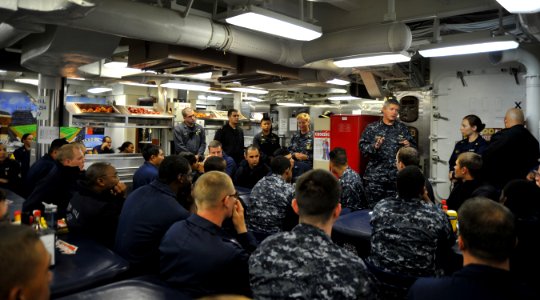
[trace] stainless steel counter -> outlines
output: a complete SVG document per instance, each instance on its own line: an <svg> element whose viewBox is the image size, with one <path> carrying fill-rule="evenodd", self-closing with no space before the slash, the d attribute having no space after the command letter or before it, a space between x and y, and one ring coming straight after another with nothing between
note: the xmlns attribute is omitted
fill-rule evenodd
<svg viewBox="0 0 540 300"><path fill-rule="evenodd" d="M138 168L144 163L144 159L141 154L129 154L120 153L116 154L87 154L85 157L85 170L91 165L96 162L108 162L116 168L120 178L120 181L124 182L126 185L131 186L133 177L133 175Z"/></svg>

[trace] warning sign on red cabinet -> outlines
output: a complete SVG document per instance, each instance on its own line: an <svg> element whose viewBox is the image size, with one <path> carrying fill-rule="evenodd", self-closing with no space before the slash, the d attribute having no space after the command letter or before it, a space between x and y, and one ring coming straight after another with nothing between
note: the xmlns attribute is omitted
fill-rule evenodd
<svg viewBox="0 0 540 300"><path fill-rule="evenodd" d="M330 145L330 130L321 130L319 131L314 131L314 148L313 159L316 160L328 161L329 159Z"/></svg>

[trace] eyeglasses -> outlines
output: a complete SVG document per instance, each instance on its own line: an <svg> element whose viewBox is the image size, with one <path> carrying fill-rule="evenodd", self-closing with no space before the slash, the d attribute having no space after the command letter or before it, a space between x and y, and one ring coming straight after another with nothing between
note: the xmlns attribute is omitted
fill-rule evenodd
<svg viewBox="0 0 540 300"><path fill-rule="evenodd" d="M237 192L236 190L234 194L227 195L227 197L232 197L236 199L240 199L239 198L238 190Z"/></svg>

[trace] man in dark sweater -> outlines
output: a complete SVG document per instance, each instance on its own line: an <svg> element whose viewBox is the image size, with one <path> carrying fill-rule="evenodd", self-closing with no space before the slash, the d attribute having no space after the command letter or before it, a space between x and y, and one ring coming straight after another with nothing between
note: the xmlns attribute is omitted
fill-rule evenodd
<svg viewBox="0 0 540 300"><path fill-rule="evenodd" d="M218 130L215 135L214 140L220 141L222 145L223 151L234 159L236 164L239 164L243 160L244 156L244 137L243 130L238 126L239 120L239 114L238 110L234 109L228 109L228 123Z"/></svg>
<svg viewBox="0 0 540 300"><path fill-rule="evenodd" d="M59 148L55 167L49 173L46 177L39 181L37 185L33 191L23 204L23 212L31 212L36 209L43 210L43 206L42 202L55 204L58 208L58 217L61 218L65 217L66 209L74 190L76 190L76 182L80 177L84 168L85 158L80 146L77 144L68 144Z"/></svg>
<svg viewBox="0 0 540 300"><path fill-rule="evenodd" d="M488 146L482 155L484 163L483 168L483 172L486 180L500 191L506 183L513 179L523 179L527 176L528 172L538 164L538 159L540 156L539 142L524 126L524 118L523 111L516 108L507 110L504 120L505 128L498 132L492 137Z"/></svg>
<svg viewBox="0 0 540 300"><path fill-rule="evenodd" d="M29 170L26 177L26 182L24 191L26 196L30 194L36 186L37 182L43 178L54 168L59 148L64 145L69 143L64 139L56 139L52 141L50 146L49 151L33 164Z"/></svg>
<svg viewBox="0 0 540 300"><path fill-rule="evenodd" d="M270 169L267 165L260 161L260 153L258 147L251 145L245 150L245 160L242 161L235 174L234 179L234 185L247 188L252 189L259 180L270 173Z"/></svg>
<svg viewBox="0 0 540 300"><path fill-rule="evenodd" d="M87 170L85 180L78 181L78 188L71 198L67 210L66 218L70 234L87 236L97 241L110 248L113 247L118 220L124 202L126 191L126 185L120 181L115 167L106 162L95 162Z"/></svg>
<svg viewBox="0 0 540 300"><path fill-rule="evenodd" d="M457 211L464 202L470 198L480 196L487 197L497 202L498 197L494 195L494 188L482 181L480 177L483 162L481 156L473 152L464 152L459 155L456 161L454 176L461 181L460 183L455 185L450 194L447 200L448 209L455 210Z"/></svg>
<svg viewBox="0 0 540 300"><path fill-rule="evenodd" d="M115 251L130 262L130 268L138 273L157 273L159 269L159 245L162 238L165 233L173 223L187 218L190 214L180 203L182 199L189 196L191 191L191 169L188 161L180 156L175 155L166 157L160 165L159 170L159 177L151 183L143 186L131 193L128 197L121 212L118 227L116 232Z"/></svg>
<svg viewBox="0 0 540 300"><path fill-rule="evenodd" d="M24 181L28 172L30 168L31 145L33 141L34 137L32 134L27 133L22 136L21 141L24 144L20 148L16 149L13 153L15 160L19 162L21 167L21 177Z"/></svg>

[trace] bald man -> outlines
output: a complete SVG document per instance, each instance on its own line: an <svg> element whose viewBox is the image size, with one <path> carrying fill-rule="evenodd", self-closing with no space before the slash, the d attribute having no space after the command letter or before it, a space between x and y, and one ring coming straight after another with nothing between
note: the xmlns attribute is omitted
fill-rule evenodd
<svg viewBox="0 0 540 300"><path fill-rule="evenodd" d="M522 109L512 108L507 111L504 119L505 129L493 135L489 145L483 154L483 173L487 181L499 190L503 188L505 184L514 179L525 179L529 171L537 165L540 155L539 142L524 126L525 121Z"/></svg>

